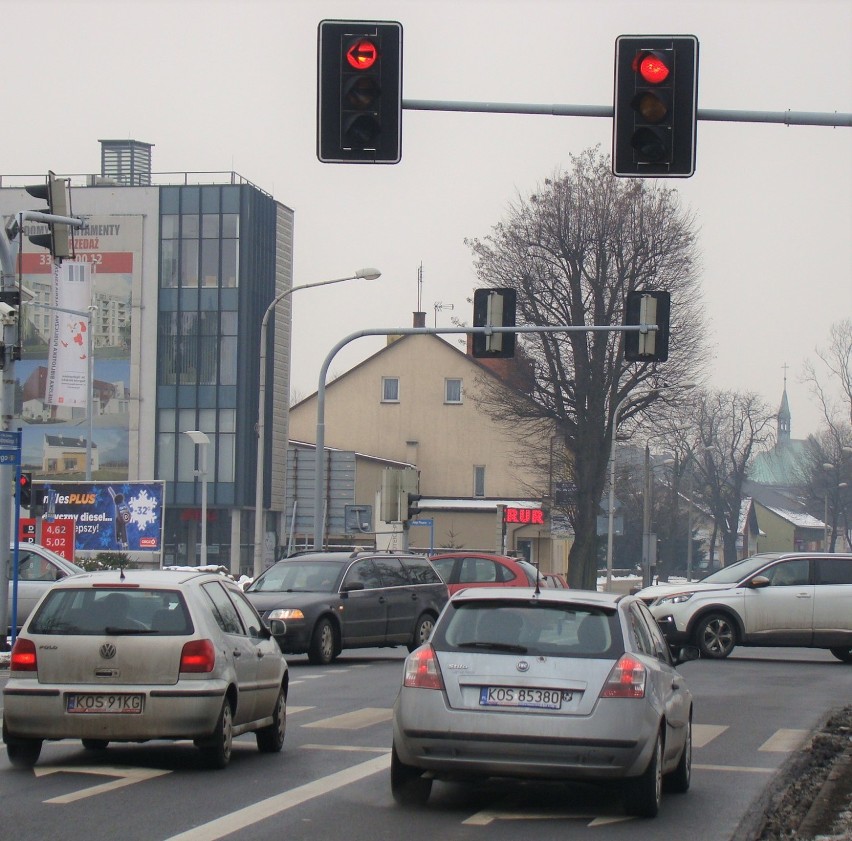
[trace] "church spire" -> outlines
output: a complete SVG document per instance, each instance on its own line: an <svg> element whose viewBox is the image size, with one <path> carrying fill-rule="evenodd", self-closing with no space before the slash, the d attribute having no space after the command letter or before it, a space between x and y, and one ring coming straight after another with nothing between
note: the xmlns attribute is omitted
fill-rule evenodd
<svg viewBox="0 0 852 841"><path fill-rule="evenodd" d="M790 441L791 433L791 417L786 388L787 373L788 365L785 363L782 367L784 372L783 381L783 390L781 404L777 414L777 442L776 446L781 446Z"/></svg>

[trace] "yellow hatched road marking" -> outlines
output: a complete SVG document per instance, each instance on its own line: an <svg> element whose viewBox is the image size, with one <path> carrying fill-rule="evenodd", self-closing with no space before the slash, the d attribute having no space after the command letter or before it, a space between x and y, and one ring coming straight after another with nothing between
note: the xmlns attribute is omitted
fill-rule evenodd
<svg viewBox="0 0 852 841"><path fill-rule="evenodd" d="M727 730L727 726L700 724L693 724L692 732L693 742L693 747L700 748L705 746Z"/></svg>
<svg viewBox="0 0 852 841"><path fill-rule="evenodd" d="M808 736L808 731L800 729L778 729L774 735L760 746L759 751L770 752L789 752L798 749Z"/></svg>

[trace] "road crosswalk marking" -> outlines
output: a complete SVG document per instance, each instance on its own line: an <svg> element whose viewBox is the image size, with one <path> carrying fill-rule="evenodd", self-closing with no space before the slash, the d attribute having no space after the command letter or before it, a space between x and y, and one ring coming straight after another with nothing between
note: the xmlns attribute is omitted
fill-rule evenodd
<svg viewBox="0 0 852 841"><path fill-rule="evenodd" d="M389 708L376 708L366 707L361 709L302 725L301 726L307 728L334 729L359 729L391 720L393 710Z"/></svg>
<svg viewBox="0 0 852 841"><path fill-rule="evenodd" d="M793 751L799 748L808 736L808 731L799 729L779 729L766 741L758 748L759 751L766 752L780 752L784 753Z"/></svg>
<svg viewBox="0 0 852 841"><path fill-rule="evenodd" d="M693 724L692 733L693 743L693 747L699 748L705 746L727 730L728 726L702 724Z"/></svg>

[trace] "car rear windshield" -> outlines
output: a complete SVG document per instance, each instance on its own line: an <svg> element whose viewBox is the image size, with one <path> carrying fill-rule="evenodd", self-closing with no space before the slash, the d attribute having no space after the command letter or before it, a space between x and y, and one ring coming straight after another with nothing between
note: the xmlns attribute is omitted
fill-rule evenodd
<svg viewBox="0 0 852 841"><path fill-rule="evenodd" d="M475 651L501 651L539 656L554 656L617 659L624 651L620 629L615 611L578 603L559 603L539 601L518 602L474 600L453 602L447 608L433 634L432 643L438 650Z"/></svg>
<svg viewBox="0 0 852 841"><path fill-rule="evenodd" d="M28 631L34 634L62 634L95 635L107 633L142 634L161 636L191 634L193 629L183 596L179 591L141 588L87 588L57 589L50 591L29 624Z"/></svg>
<svg viewBox="0 0 852 841"><path fill-rule="evenodd" d="M298 561L288 560L275 565L268 570L250 586L247 592L336 592L338 588L338 581L343 564L337 561Z"/></svg>

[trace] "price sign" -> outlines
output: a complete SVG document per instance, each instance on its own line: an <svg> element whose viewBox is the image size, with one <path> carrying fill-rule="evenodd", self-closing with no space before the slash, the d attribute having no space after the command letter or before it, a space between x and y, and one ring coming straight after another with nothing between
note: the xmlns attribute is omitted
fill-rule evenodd
<svg viewBox="0 0 852 841"><path fill-rule="evenodd" d="M41 539L42 545L73 562L74 558L74 521L70 519L56 519L49 522L43 520Z"/></svg>

